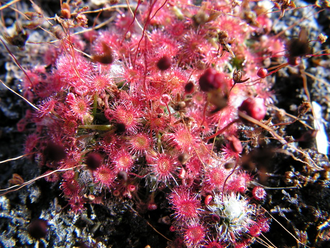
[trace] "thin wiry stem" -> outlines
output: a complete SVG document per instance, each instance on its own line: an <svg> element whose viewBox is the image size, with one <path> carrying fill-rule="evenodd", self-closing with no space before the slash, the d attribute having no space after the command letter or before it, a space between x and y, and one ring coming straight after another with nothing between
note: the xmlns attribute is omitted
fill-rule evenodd
<svg viewBox="0 0 330 248"><path fill-rule="evenodd" d="M16 95L20 97L21 98L26 102L32 107L38 111L40 111L40 109L33 104L24 97L13 90L9 87L0 79L1 84Z"/></svg>
<svg viewBox="0 0 330 248"><path fill-rule="evenodd" d="M4 189L0 189L0 192L5 192L1 194L0 195L1 196L6 195L6 194L17 191L25 187L42 178L44 178L51 175L55 173L68 171L71 170L75 169L77 167L71 167L73 168L59 169L55 170L50 172L46 174L41 175L23 183L19 185L14 185L10 187Z"/></svg>
<svg viewBox="0 0 330 248"><path fill-rule="evenodd" d="M18 160L27 156L31 155L33 153L28 153L30 154L26 154L22 155L12 158L1 161L0 160L0 164L1 164L13 161Z"/></svg>

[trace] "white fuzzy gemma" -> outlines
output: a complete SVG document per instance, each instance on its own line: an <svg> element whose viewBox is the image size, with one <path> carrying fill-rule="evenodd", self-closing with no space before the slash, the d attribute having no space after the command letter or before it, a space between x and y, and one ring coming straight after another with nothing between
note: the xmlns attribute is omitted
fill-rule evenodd
<svg viewBox="0 0 330 248"><path fill-rule="evenodd" d="M322 117L322 109L320 105L314 101L313 100L312 104L314 119L314 127L317 131L316 140L316 144L318 152L327 155L328 153L328 138L323 123L324 121Z"/></svg>
<svg viewBox="0 0 330 248"><path fill-rule="evenodd" d="M228 218L229 222L239 221L243 218L245 217L246 213L247 205L246 201L240 199L239 195L235 196L236 195L232 194L225 197L223 202L224 206L223 214Z"/></svg>
<svg viewBox="0 0 330 248"><path fill-rule="evenodd" d="M233 193L226 195L224 195L222 200L221 195L214 195L214 205L208 206L209 210L220 217L222 220L217 225L217 229L223 238L224 239L228 239L234 242L233 237L247 230L247 228L250 222L252 223L251 216L252 212L247 200L242 196L238 194Z"/></svg>

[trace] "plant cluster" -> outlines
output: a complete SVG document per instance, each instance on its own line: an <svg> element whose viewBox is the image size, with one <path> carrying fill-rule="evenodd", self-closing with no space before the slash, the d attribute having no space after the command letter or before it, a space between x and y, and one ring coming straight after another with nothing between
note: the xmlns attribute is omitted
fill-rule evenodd
<svg viewBox="0 0 330 248"><path fill-rule="evenodd" d="M288 47L285 41L270 32L272 24L265 2L256 3L245 1L204 1L198 6L189 1L140 1L136 3L125 5L116 4L110 7L113 11L111 24L104 30L90 29L78 34L73 33L79 28L86 28L88 11L73 2L62 3L61 15L49 20L40 13L32 14L25 28L39 27L42 23L48 21L52 27L49 32L57 39L45 51L43 64L33 66L25 71L23 86L23 97L34 106L17 125L21 132L29 132L25 145L25 153L38 162L44 172L43 177L49 182L59 183L64 197L68 202L72 211L80 214L88 204L103 204L110 196L115 202L125 198L131 200L135 209L141 214L164 207L164 203L157 202L157 194L166 194L166 207L172 211L169 227L176 234L175 247L246 247L257 240L261 234L269 230L270 218L260 204L266 197L266 190L255 183L259 170L253 165L260 155L258 149L268 142L267 135L277 140L279 144L290 146L270 125L271 120L265 121L273 102L270 76L284 65L267 70L270 61L289 60L284 66L300 64L300 57L309 54L309 45L301 37L295 42L307 47L302 54L295 52L293 45ZM285 10L294 6L275 1L284 14ZM290 147L313 165L299 148Z"/></svg>

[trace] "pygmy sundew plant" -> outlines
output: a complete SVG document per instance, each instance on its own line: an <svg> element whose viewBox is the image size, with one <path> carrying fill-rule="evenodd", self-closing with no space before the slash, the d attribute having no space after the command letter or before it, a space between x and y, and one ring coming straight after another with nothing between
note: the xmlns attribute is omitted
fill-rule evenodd
<svg viewBox="0 0 330 248"><path fill-rule="evenodd" d="M73 3L63 3L61 15L55 18L59 26L51 23L56 40L44 54L44 64L32 66L26 73L23 84L24 97L37 107L33 113L29 112L19 125L22 132L29 123L36 127L27 137L26 152L33 153L47 173L58 170L67 171L50 178L52 183L57 180L73 211L80 214L88 204L102 204L101 198L110 192L116 200L129 198L141 212L154 210L165 204L156 201L154 196L161 191L166 195L167 206L172 212L170 229L176 231L178 243L187 247L246 247L255 241L261 233L268 231L270 221L259 203L267 197L263 187L253 185L254 175L249 171L242 171L240 155L259 145L255 142L262 133L257 131L250 140L242 137L244 126L253 130L266 125L263 121L267 115L267 107L272 104L271 84L267 77L269 72L264 67L265 59L287 56L285 42L269 32L272 22L262 4L246 1L203 1L199 6L190 1L138 1L113 14L113 20L105 30L90 29L77 36L74 31L87 23L85 8L76 9Z"/></svg>

